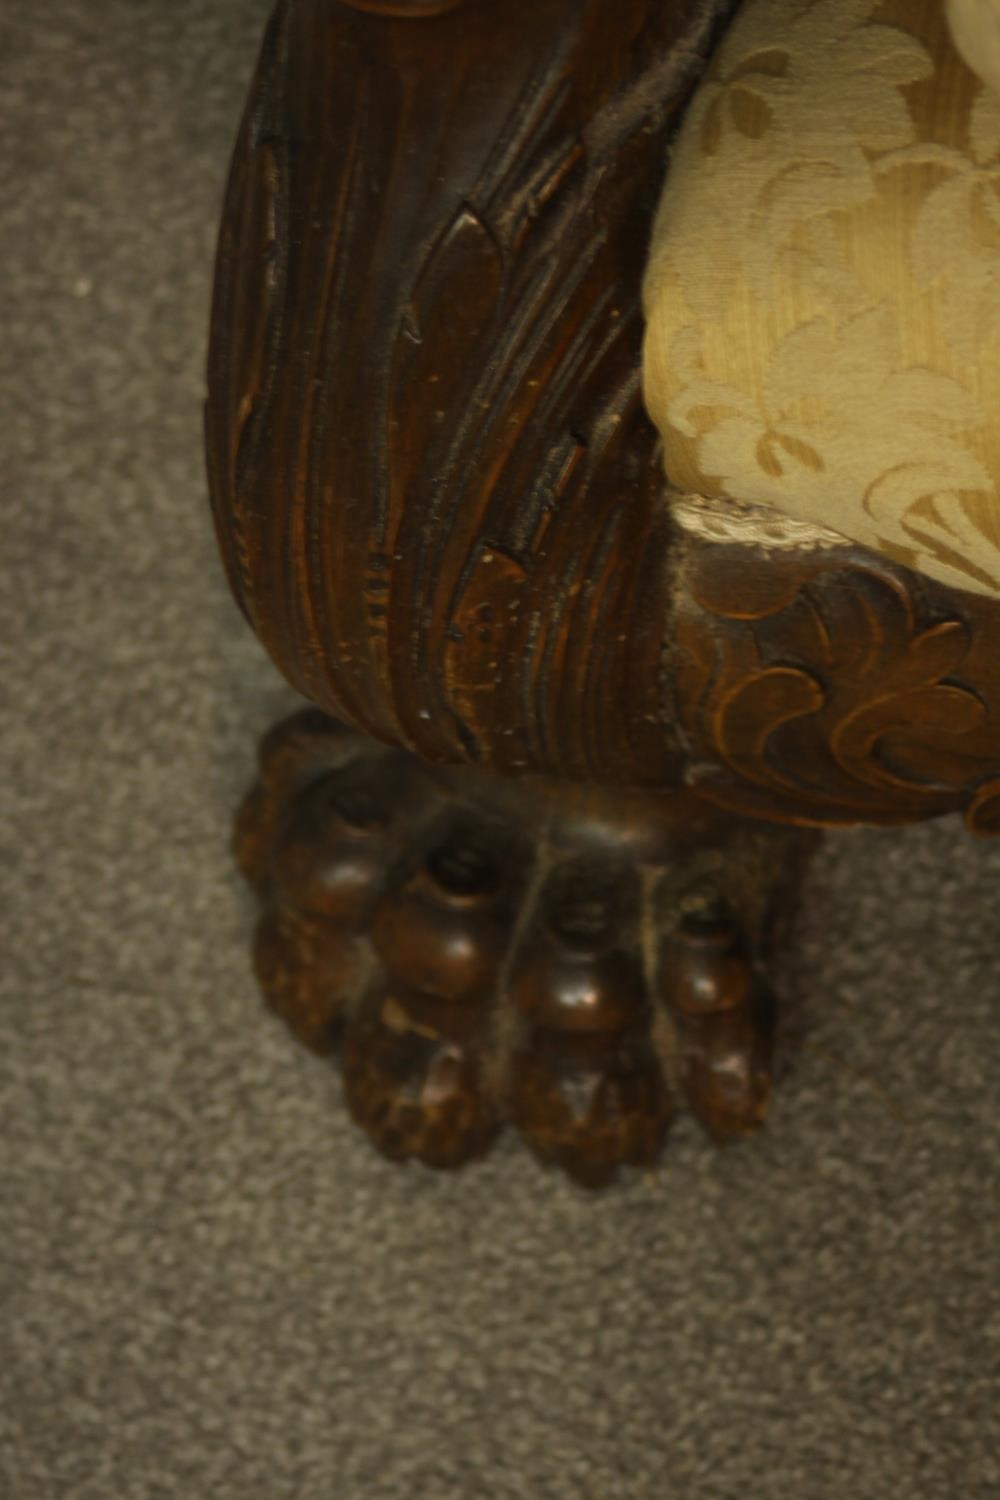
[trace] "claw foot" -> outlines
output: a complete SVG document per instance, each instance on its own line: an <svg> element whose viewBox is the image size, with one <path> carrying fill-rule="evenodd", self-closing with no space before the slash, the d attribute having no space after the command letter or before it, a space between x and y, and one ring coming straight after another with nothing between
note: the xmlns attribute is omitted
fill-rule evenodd
<svg viewBox="0 0 1000 1500"><path fill-rule="evenodd" d="M648 1166L657 1159L674 1114L685 1106L719 1139L760 1126L768 1106L773 1004L764 971L771 920L781 892L813 845L814 835L733 820L685 792L651 794L488 777L476 771L430 769L404 751L378 746L310 709L278 726L262 744L260 777L237 819L236 854L263 907L255 945L256 972L269 1004L308 1046L340 1056L347 1102L356 1121L386 1156L455 1168L485 1153L505 1125L515 1125L538 1156L590 1187L605 1184L624 1166Z"/></svg>

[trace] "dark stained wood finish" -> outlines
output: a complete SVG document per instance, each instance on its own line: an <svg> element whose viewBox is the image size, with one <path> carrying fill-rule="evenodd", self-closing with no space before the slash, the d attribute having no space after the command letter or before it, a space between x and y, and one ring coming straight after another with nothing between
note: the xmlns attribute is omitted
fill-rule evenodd
<svg viewBox="0 0 1000 1500"><path fill-rule="evenodd" d="M432 20L391 19L328 0L286 0L269 29L236 153L224 216L211 344L208 443L215 514L231 581L242 606L281 670L310 699L355 727L440 760L656 785L678 765L674 735L662 712L659 672L666 604L668 535L655 437L640 396L640 281L652 214L663 177L668 129L699 71L724 0L473 0Z"/></svg>
<svg viewBox="0 0 1000 1500"><path fill-rule="evenodd" d="M672 533L652 432L639 400L639 277L669 129L725 5L634 0L475 0L429 19L418 4L407 20L332 0L285 0L271 22L234 161L221 238L210 365L208 445L216 521L236 595L281 669L309 698L358 728L440 760L654 787L682 779L747 813L820 823L899 822L961 808L980 832L1000 824L998 606L928 582L861 549L773 554L680 542Z"/></svg>
<svg viewBox="0 0 1000 1500"><path fill-rule="evenodd" d="M802 824L898 823L961 809L976 832L1000 832L1000 608L929 582L857 548L772 553L700 542L673 524L655 438L640 399L640 279L671 129L733 0L282 0L269 27L234 158L220 242L210 354L207 441L215 522L234 594L283 674L322 710L302 715L271 734L238 829L239 860L262 900L256 965L267 999L307 1044L342 1056L346 1098L358 1122L387 1154L450 1167L484 1153L505 1123L517 1126L539 1156L593 1185L656 1157L675 1110L685 1104L720 1138L754 1128L767 1111L772 1006L764 972L779 898L813 843Z"/></svg>
<svg viewBox="0 0 1000 1500"><path fill-rule="evenodd" d="M775 912L813 845L813 835L738 820L690 794L612 793L534 777L515 783L469 769L432 769L404 751L378 746L311 710L279 725L262 747L260 778L239 819L236 852L263 906L256 942L257 973L271 1006L310 1047L341 1055L346 1099L358 1122L386 1155L452 1167L482 1155L505 1125L515 1125L537 1154L590 1186L608 1182L621 1166L655 1162L674 1112L686 1106L718 1137L745 1134L765 1117L770 1087L771 1004L765 973Z"/></svg>
<svg viewBox="0 0 1000 1500"><path fill-rule="evenodd" d="M972 832L1000 833L1000 609L992 600L953 590L858 548L756 554L743 548L692 542L678 561L669 680L673 715L684 734L688 784L741 814L816 825L899 824L960 810Z"/></svg>

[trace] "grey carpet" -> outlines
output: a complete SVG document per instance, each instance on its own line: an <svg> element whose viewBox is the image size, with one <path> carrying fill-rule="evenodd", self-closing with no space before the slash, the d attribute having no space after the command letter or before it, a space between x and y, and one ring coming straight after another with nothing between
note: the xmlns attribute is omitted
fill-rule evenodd
<svg viewBox="0 0 1000 1500"><path fill-rule="evenodd" d="M791 971L785 1078L768 1132L754 1143L719 1154L685 1123L661 1174L592 1199L544 1173L513 1143L456 1179L385 1166L348 1125L334 1078L261 1012L247 965L249 907L226 852L230 813L251 772L253 740L291 701L229 603L210 537L200 453L199 409L213 237L228 152L268 0L5 0L0 17L2 208L2 856L0 1494L20 1500L279 1500L675 1497L679 1500L973 1500L997 1493L997 1123L1000 846L970 842L954 824L831 837L811 876Z"/></svg>

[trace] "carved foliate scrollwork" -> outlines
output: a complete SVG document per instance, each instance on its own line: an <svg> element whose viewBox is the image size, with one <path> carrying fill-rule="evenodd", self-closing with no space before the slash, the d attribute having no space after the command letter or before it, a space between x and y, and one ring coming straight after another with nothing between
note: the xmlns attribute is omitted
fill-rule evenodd
<svg viewBox="0 0 1000 1500"><path fill-rule="evenodd" d="M657 700L658 622L666 619L666 537L655 435L640 397L641 273L665 158L667 133L733 0L510 0L445 7L397 0L283 0L270 27L234 161L220 246L211 354L208 440L215 512L233 586L254 627L285 674L312 700L373 735L415 748L428 758L655 783L676 763Z"/></svg>
<svg viewBox="0 0 1000 1500"><path fill-rule="evenodd" d="M962 807L979 830L1000 825L997 606L925 580L858 547L757 550L700 541L671 516L638 384L641 274L669 130L731 0L507 0L502 6L472 0L436 15L327 0L282 0L269 29L234 161L220 245L210 363L208 439L215 516L234 592L282 671L314 702L374 736L415 749L426 759L648 787L675 786L684 773L707 796L760 817L805 822L902 822Z"/></svg>
<svg viewBox="0 0 1000 1500"><path fill-rule="evenodd" d="M996 636L1000 613L992 602L941 587L858 548L770 553L765 561L739 548L692 543L681 576L673 651L672 695L691 759L688 781L714 800L741 811L806 823L900 823L964 808L970 828L987 833L998 820L996 773L1000 765L1000 669L987 643Z"/></svg>

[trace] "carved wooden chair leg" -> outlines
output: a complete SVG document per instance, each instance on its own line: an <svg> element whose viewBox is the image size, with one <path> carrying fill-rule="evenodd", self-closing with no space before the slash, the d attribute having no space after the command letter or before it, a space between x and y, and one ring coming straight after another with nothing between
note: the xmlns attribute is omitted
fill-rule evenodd
<svg viewBox="0 0 1000 1500"><path fill-rule="evenodd" d="M256 964L267 999L308 1045L340 1053L351 1112L385 1153L450 1167L479 1155L512 1123L540 1156L593 1185L657 1155L674 1110L685 1104L720 1138L753 1129L768 1107L772 1008L766 973L777 917L822 824L907 821L956 810L985 832L1000 826L998 602L965 594L818 528L742 505L680 497L665 486L659 440L641 399L642 279L671 131L736 0L281 0L268 30L232 167L220 242L209 369L208 450L214 517L233 592L281 671L315 705L271 733L237 831L239 862L261 899ZM684 359L686 430L726 411L698 406L696 367ZM670 233L660 255L659 316L673 316ZM740 106L736 133L762 123Z"/></svg>

